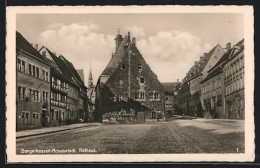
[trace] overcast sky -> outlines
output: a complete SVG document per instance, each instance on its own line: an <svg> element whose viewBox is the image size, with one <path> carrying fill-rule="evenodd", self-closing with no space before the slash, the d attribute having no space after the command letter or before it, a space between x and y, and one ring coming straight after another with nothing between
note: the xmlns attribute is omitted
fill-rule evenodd
<svg viewBox="0 0 260 168"><path fill-rule="evenodd" d="M115 48L115 37L120 27L120 33L124 36L130 30L132 38L136 36L137 46L144 58L156 74L161 82L176 82L177 78L181 80L189 69L200 56L209 51L219 43L224 49L227 42L231 42L232 46L244 37L243 30L243 14L19 14L17 17L17 29L29 42L39 44L39 48L44 45L52 51L65 56L68 60L72 62L77 69L84 69L85 79L86 84L90 67L90 60L94 81L95 83L108 63Z"/></svg>

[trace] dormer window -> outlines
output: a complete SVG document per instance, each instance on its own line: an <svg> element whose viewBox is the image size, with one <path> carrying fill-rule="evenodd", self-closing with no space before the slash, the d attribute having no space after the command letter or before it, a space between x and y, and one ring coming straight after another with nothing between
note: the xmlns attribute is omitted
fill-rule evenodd
<svg viewBox="0 0 260 168"><path fill-rule="evenodd" d="M126 67L125 64L122 64L121 69L124 70L125 70Z"/></svg>
<svg viewBox="0 0 260 168"><path fill-rule="evenodd" d="M139 71L142 70L142 65L140 64L138 64L138 69Z"/></svg>

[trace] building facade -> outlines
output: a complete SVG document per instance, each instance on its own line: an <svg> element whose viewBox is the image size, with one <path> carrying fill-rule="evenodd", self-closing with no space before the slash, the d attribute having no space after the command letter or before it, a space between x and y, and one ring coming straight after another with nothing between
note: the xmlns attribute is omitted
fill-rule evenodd
<svg viewBox="0 0 260 168"><path fill-rule="evenodd" d="M178 82L170 82L168 83L162 83L163 87L164 85L165 91L165 114L170 115L176 114L177 112L177 96L176 87L178 84Z"/></svg>
<svg viewBox="0 0 260 168"><path fill-rule="evenodd" d="M225 105L226 103L225 109L227 114L227 118L234 119L245 119L245 103L244 74L244 40L242 40L239 42L233 47L231 52L224 66L224 74L225 96Z"/></svg>
<svg viewBox="0 0 260 168"><path fill-rule="evenodd" d="M16 71L16 80L17 85L16 89L16 105L17 109L16 114L16 130L34 129L37 128L46 127L50 125L50 68L49 64L45 61L33 46L18 32L16 32L16 64L17 62Z"/></svg>
<svg viewBox="0 0 260 168"><path fill-rule="evenodd" d="M56 126L65 125L68 118L68 114L66 108L67 104L68 84L68 79L63 75L62 70L58 66L57 62L59 61L56 55L47 48L46 47L42 47L39 51L44 59L48 62L51 67L51 82L50 80L51 86L51 92L50 97L51 101L50 122L50 126Z"/></svg>
<svg viewBox="0 0 260 168"><path fill-rule="evenodd" d="M244 119L244 61L243 63L244 57L244 46L243 41L238 42L232 49L230 43L228 43L226 48L227 50L223 57L217 62L215 66L210 69L206 78L201 82L202 86L202 100L205 111L204 117L209 118L219 118L240 119Z"/></svg>
<svg viewBox="0 0 260 168"><path fill-rule="evenodd" d="M212 50L207 53L204 53L204 56L201 56L199 61L195 61L194 65L190 68L178 89L178 104L179 112L183 115L196 116L203 117L204 113L203 112L203 108L201 100L201 81L206 78L208 74L208 70L210 69L221 59L225 52L223 48L218 44Z"/></svg>
<svg viewBox="0 0 260 168"><path fill-rule="evenodd" d="M217 68L211 71L207 78L206 78L201 82L202 86L201 96L203 108L204 108L204 118L226 118L225 108L225 104L224 83L224 79L223 72L221 68Z"/></svg>
<svg viewBox="0 0 260 168"><path fill-rule="evenodd" d="M136 41L134 37L131 41L130 38L130 33L123 38L119 33L116 37L116 50L107 66L99 78L96 87L96 114L97 120L101 121L103 114L107 113L116 114L111 117L113 118L120 119L125 119L143 121L151 119L155 119L164 114L165 95L163 86L157 78L138 50L136 46Z"/></svg>

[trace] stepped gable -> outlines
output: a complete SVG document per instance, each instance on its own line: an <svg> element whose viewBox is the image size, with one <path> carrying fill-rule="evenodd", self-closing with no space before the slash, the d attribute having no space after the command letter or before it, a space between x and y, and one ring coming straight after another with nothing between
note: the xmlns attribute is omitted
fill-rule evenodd
<svg viewBox="0 0 260 168"><path fill-rule="evenodd" d="M232 49L231 49L226 53L225 53L215 65L210 69L209 70L208 72L210 73L212 71L218 66L222 63L226 61L229 57L230 53L231 55Z"/></svg>
<svg viewBox="0 0 260 168"><path fill-rule="evenodd" d="M211 49L209 53L208 53L203 57L204 61L204 64L203 61L200 59L198 63L201 65L198 67L199 71L196 71L195 74L194 74L190 77L189 78L188 74L192 73L193 69L193 67L194 69L196 65L193 65L191 69L190 67L190 69L186 75L187 79L190 80L195 78L200 75L203 70L207 64L210 58L214 52L215 50L219 45L220 44L216 45L213 49Z"/></svg>
<svg viewBox="0 0 260 168"><path fill-rule="evenodd" d="M127 43L129 43L130 42L128 36L126 35L123 39L119 47L116 52L115 52L113 56L104 70L101 75L111 75L115 70L124 56L128 53L127 52L125 48L126 45L127 47Z"/></svg>
<svg viewBox="0 0 260 168"><path fill-rule="evenodd" d="M48 62L46 62L39 52L23 37L20 33L16 31L16 48L18 51L16 52L22 52L28 56L29 56L45 64L49 65Z"/></svg>
<svg viewBox="0 0 260 168"><path fill-rule="evenodd" d="M242 39L242 40L238 42L235 46L239 46L241 47L239 51L233 55L236 55L234 56L232 55L234 51L234 47L224 54L216 64L210 69L208 71L209 74L207 76L202 82L202 83L215 76L222 72L223 72L223 64L227 64L225 63L228 62L230 57L234 57L243 51L244 47L243 45L244 39Z"/></svg>

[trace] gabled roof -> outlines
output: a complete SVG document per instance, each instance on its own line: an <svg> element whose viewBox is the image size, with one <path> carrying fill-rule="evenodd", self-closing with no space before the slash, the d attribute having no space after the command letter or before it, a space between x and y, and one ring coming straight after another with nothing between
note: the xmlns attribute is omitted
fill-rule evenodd
<svg viewBox="0 0 260 168"><path fill-rule="evenodd" d="M210 72L214 70L214 69L223 63L228 59L230 54L231 54L232 50L231 48L229 51L224 54L214 66L210 69L207 71Z"/></svg>
<svg viewBox="0 0 260 168"><path fill-rule="evenodd" d="M195 68L196 64L191 67L189 71L185 77L187 77L187 81L193 79L201 74L201 73L207 64L212 55L218 46L220 46L219 44L217 45L212 49L211 49L209 53L207 53L203 58L202 57L203 61L201 59L196 63L201 65L197 67L197 72L196 70L194 75L194 72L191 77L187 75L193 72L193 68Z"/></svg>
<svg viewBox="0 0 260 168"><path fill-rule="evenodd" d="M161 83L164 87L166 92L168 92L173 93L178 83L176 82L163 82L165 83Z"/></svg>
<svg viewBox="0 0 260 168"><path fill-rule="evenodd" d="M121 42L120 45L117 50L114 54L113 56L104 70L101 75L111 75L117 67L120 62L127 52L125 48L125 45L126 47L128 42L129 44L129 39L127 35L126 35Z"/></svg>
<svg viewBox="0 0 260 168"><path fill-rule="evenodd" d="M223 65L224 65L237 55L243 51L244 48L243 41L244 43L244 39L243 39L237 43L234 47L224 54L220 60L210 69L208 70L208 74L206 78L202 81L200 82L203 83L208 80L223 72ZM239 46L241 47L239 51L235 53L234 52L235 46Z"/></svg>
<svg viewBox="0 0 260 168"><path fill-rule="evenodd" d="M71 62L67 60L64 56L60 55L59 58L61 61L59 62L60 66L62 66L65 71L66 68L65 75L68 75L75 84L79 84L82 87L87 87L84 84L84 83L80 77L77 71ZM63 65L62 63L63 61Z"/></svg>
<svg viewBox="0 0 260 168"><path fill-rule="evenodd" d="M66 80L66 81L70 82L70 80L64 73L63 75L64 70L61 65L60 67L59 64L60 66L60 62L61 60L56 56L46 47L44 47L47 51L51 57L53 59L51 60L46 57L45 58L49 63L51 66L51 71L53 75L61 78Z"/></svg>
<svg viewBox="0 0 260 168"><path fill-rule="evenodd" d="M22 52L28 56L35 59L40 62L46 64L44 65L49 65L32 45L18 32L16 30L16 47L18 50L18 52Z"/></svg>

